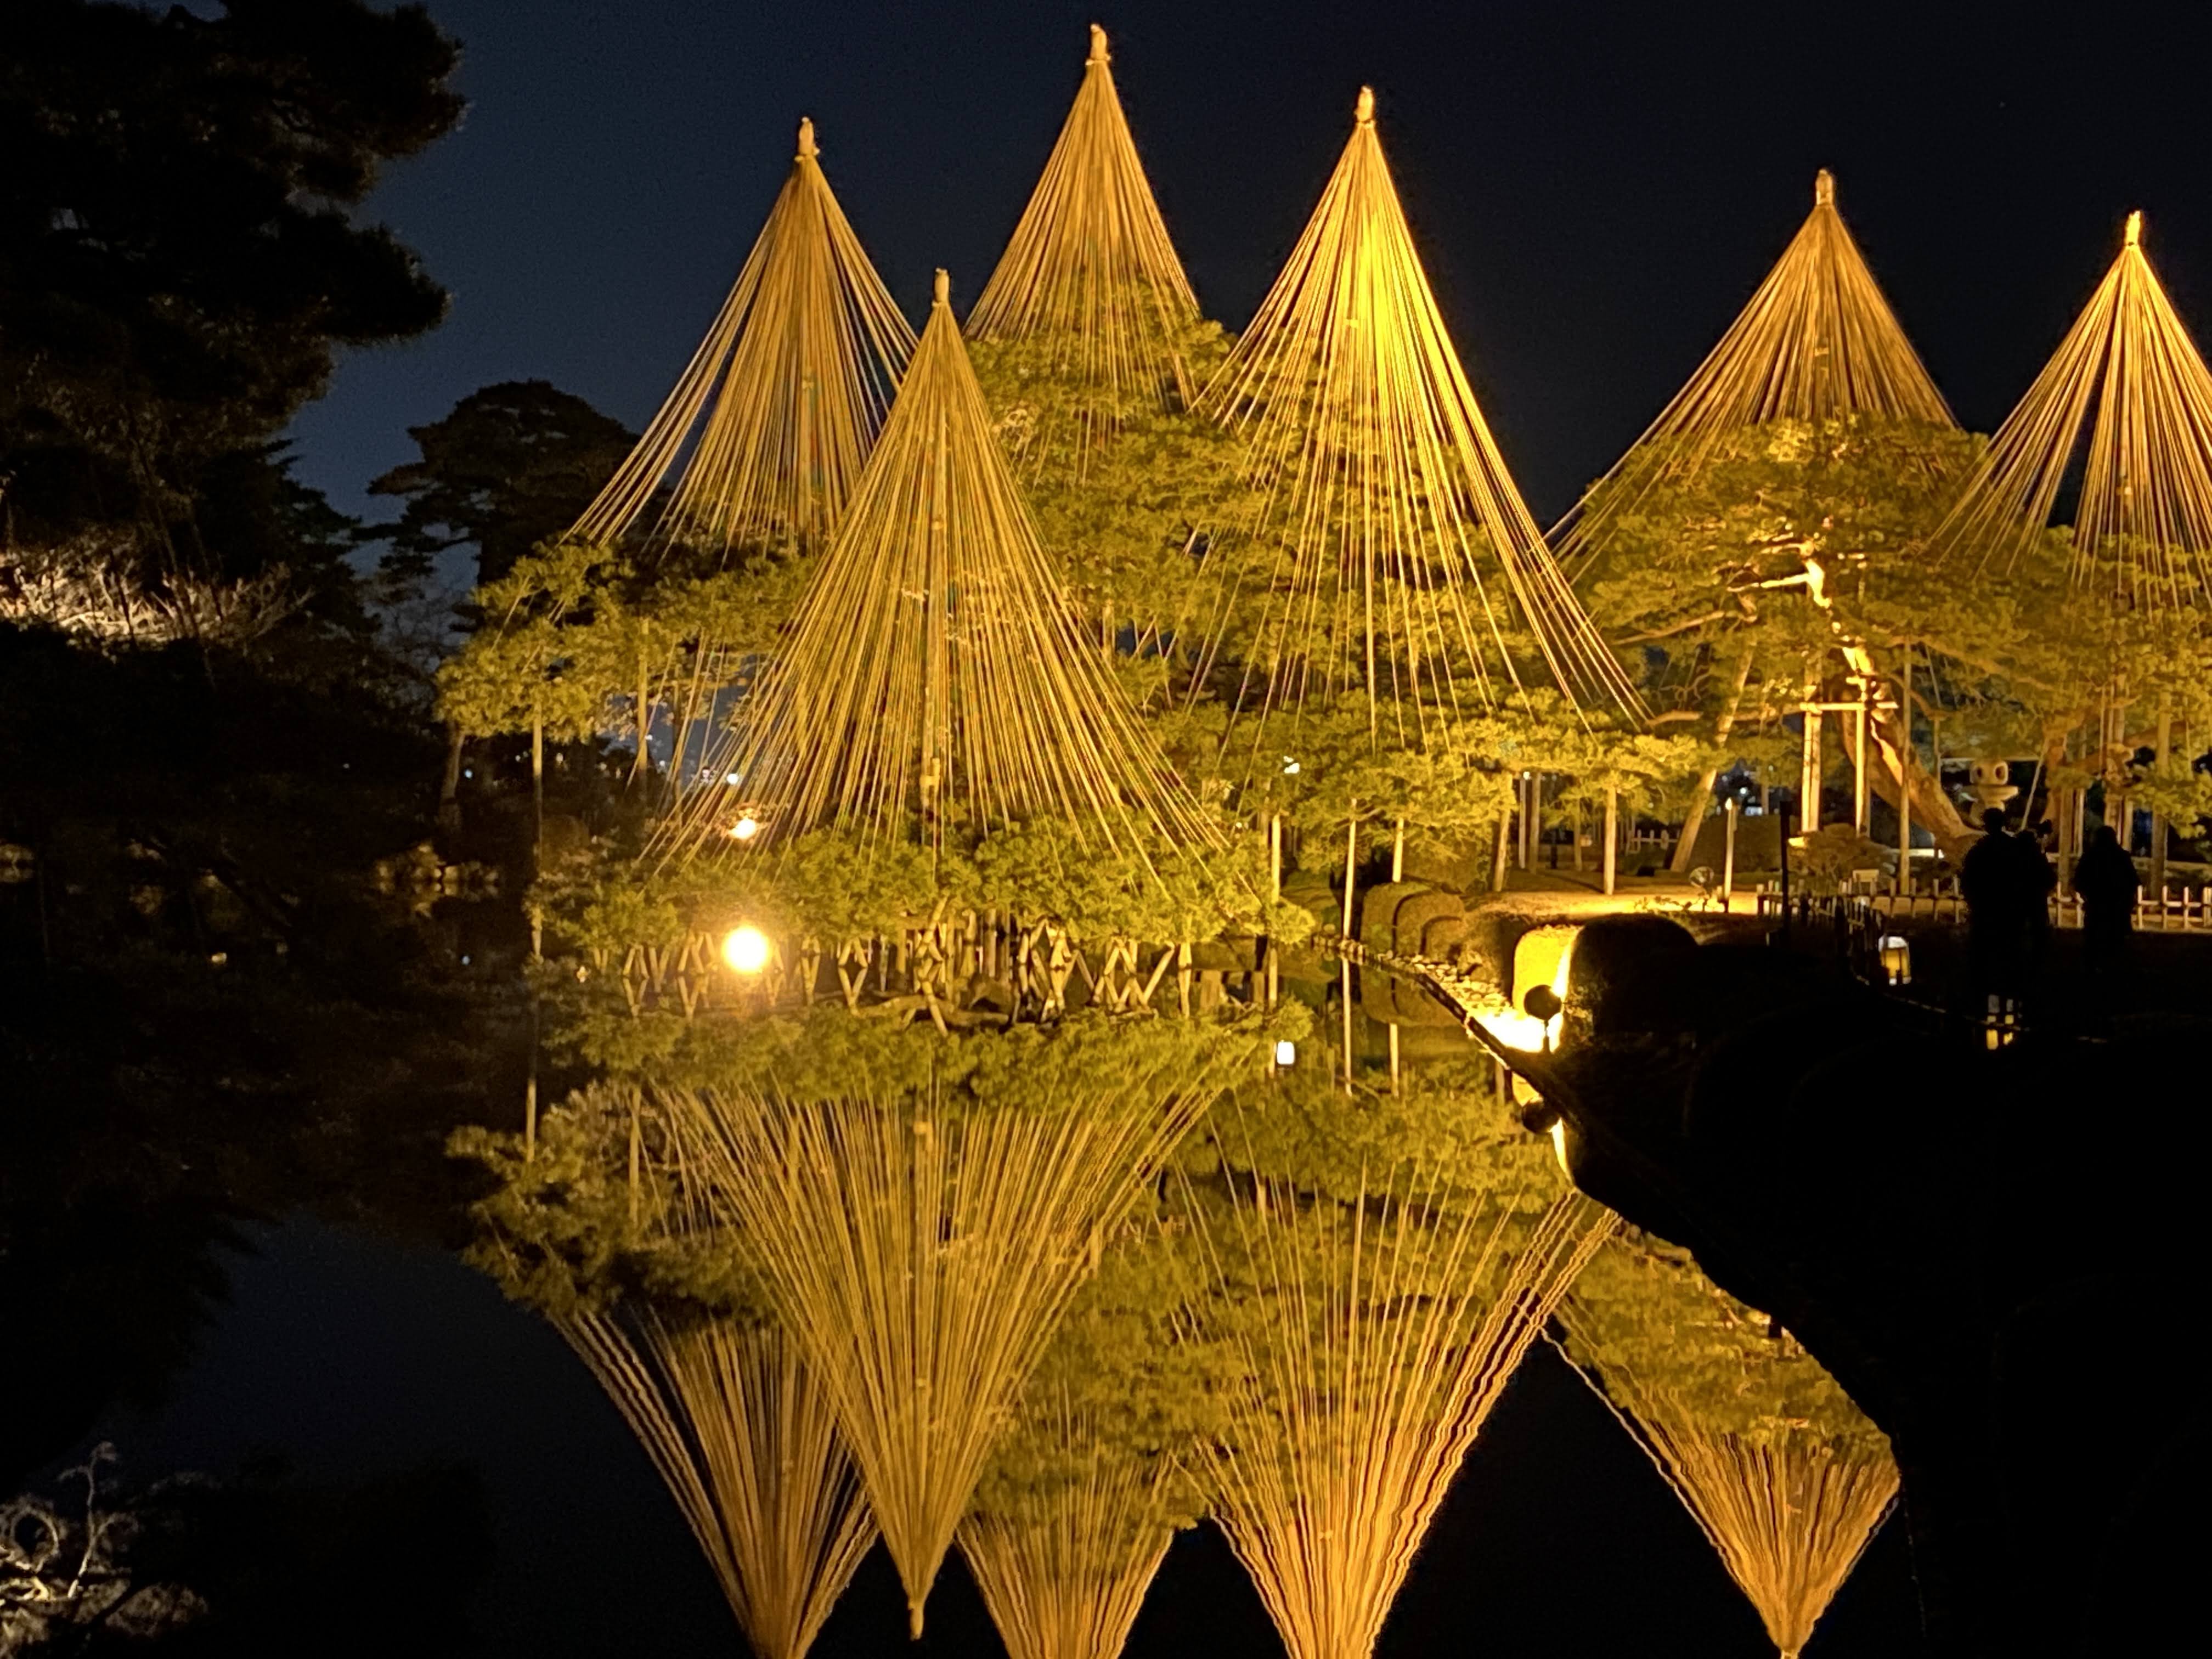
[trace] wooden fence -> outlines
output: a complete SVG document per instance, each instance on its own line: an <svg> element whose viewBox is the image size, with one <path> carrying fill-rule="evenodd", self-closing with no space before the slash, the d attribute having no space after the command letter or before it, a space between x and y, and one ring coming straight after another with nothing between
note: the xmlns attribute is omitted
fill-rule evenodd
<svg viewBox="0 0 2212 1659"><path fill-rule="evenodd" d="M811 936L789 945L769 940L766 963L755 972L739 972L723 960L720 937L696 932L667 946L632 945L618 963L608 950L589 953L591 971L617 974L632 1012L662 1011L684 1014L763 1012L839 999L852 1013L908 1020L926 1017L943 1030L1050 1020L1073 1008L1184 1016L1209 1012L1230 1002L1259 1002L1271 998L1271 946L1152 945L1125 939L1079 941L1052 922L1024 924L989 913L969 911L937 917L891 935L854 936L833 945Z"/></svg>

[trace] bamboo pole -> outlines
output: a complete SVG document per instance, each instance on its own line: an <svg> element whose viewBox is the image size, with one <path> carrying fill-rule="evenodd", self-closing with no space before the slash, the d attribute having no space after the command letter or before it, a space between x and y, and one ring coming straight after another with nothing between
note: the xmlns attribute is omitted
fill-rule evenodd
<svg viewBox="0 0 2212 1659"><path fill-rule="evenodd" d="M1607 791L1604 819L1605 830L1602 864L1602 890L1606 896L1613 896L1616 890L1618 842L1618 789L1609 786Z"/></svg>
<svg viewBox="0 0 2212 1659"><path fill-rule="evenodd" d="M1724 842L1722 890L1723 913L1728 913L1731 908L1735 871L1736 836L1738 817L1738 805L1732 793L1724 803Z"/></svg>

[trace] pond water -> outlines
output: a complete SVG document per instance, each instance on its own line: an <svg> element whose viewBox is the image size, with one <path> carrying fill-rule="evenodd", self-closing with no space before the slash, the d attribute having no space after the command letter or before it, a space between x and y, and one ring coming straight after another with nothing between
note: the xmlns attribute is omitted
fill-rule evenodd
<svg viewBox="0 0 2212 1659"><path fill-rule="evenodd" d="M423 1609L402 1638L410 1651L532 1656L744 1652L731 1605L640 1434L558 1328L456 1252L299 1212L240 1226L233 1243L207 1245L224 1283L185 1360L153 1401L109 1402L75 1449L31 1474L26 1489L70 1503L65 1468L105 1442L120 1460L100 1477L120 1494L191 1471L227 1480L255 1468L267 1482L337 1496L388 1490L433 1470L453 1480L388 1521L392 1560L368 1579ZM1775 1650L1715 1549L1630 1432L1550 1340L1535 1340L1510 1375L1393 1596L1377 1651L1390 1655L1757 1655ZM1127 1655L1274 1655L1284 1648L1260 1594L1212 1521L1176 1532L1125 1641ZM884 1542L876 1540L821 1629L820 1655L989 1655L1000 1643L958 1547L938 1573L918 1644L907 1635L907 1597ZM1879 1533L1820 1621L1813 1655L1912 1655L1918 1638L1905 1530L1893 1523ZM1231 1326L1267 1302L1267 1285L1224 1271ZM333 1571L330 1618L351 1620L363 1577ZM1227 1213L1253 1218L1231 1181L1209 1248L1235 1255ZM562 1109L546 1117L534 1157L562 1158ZM645 1134L646 1184L668 1164L664 1142ZM1258 1109L1237 1105L1241 1133L1270 1133ZM1333 1087L1340 1060L1316 1041L1313 1063ZM937 1139L971 1131L950 1110Z"/></svg>

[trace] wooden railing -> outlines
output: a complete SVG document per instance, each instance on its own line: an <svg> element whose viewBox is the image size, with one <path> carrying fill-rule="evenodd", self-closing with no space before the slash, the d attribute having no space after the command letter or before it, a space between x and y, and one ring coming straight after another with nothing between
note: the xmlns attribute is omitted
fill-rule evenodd
<svg viewBox="0 0 2212 1659"><path fill-rule="evenodd" d="M1051 921L1025 924L988 912L965 911L939 915L896 933L854 936L832 945L815 937L769 944L767 962L756 971L741 974L722 960L720 936L696 932L667 946L632 945L618 962L610 950L588 954L592 972L617 975L632 1012L662 1011L684 1014L760 1012L839 1000L854 1013L908 1020L925 1017L942 1029L1053 1020L1073 1007L1137 1013L1206 1013L1229 1002L1258 1002L1267 998L1268 946L1243 942L1237 952L1255 966L1200 965L1200 950L1190 945L1156 945L1124 939L1079 941Z"/></svg>

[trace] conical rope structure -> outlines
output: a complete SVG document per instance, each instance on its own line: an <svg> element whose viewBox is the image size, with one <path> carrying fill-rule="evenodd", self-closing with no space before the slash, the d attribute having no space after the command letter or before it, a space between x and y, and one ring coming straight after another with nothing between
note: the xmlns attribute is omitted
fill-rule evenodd
<svg viewBox="0 0 2212 1659"><path fill-rule="evenodd" d="M936 1087L809 1102L726 1091L669 1096L665 1104L696 1131L699 1159L753 1252L771 1304L828 1394L908 1595L913 1630L921 1632L923 1603L990 1455L1060 1319L1090 1269L1097 1237L1112 1230L1246 1056L1226 1044L1221 1064L1137 1066L1085 1086L1081 1097L1019 1103L960 1102Z"/></svg>
<svg viewBox="0 0 2212 1659"><path fill-rule="evenodd" d="M761 1659L802 1659L876 1536L852 1461L839 1441L832 1403L798 1358L797 1344L776 1328L721 1315L677 1324L651 1312L580 1312L556 1321L642 1443L704 1552L750 1644Z"/></svg>
<svg viewBox="0 0 2212 1659"><path fill-rule="evenodd" d="M644 520L648 545L698 547L724 556L762 547L813 548L828 538L859 478L915 343L837 203L820 167L811 120L803 120L793 167L707 337L630 455L568 533L572 538L603 545L618 542Z"/></svg>
<svg viewBox="0 0 2212 1659"><path fill-rule="evenodd" d="M1893 1505L1900 1480L1885 1438L1801 1347L1712 1285L1679 1252L1640 1247L1620 1239L1602 1250L1559 1309L1565 1354L1637 1441L1709 1539L1784 1659L1795 1659Z"/></svg>
<svg viewBox="0 0 2212 1659"><path fill-rule="evenodd" d="M1079 429L1065 434L1025 429L1006 434L1019 465L1033 467L1066 447L1082 459L1111 439L1133 403L1164 410L1187 406L1195 391L1181 337L1200 319L1198 306L1146 179L1115 90L1103 30L1093 24L1085 77L1046 167L1001 258L968 319L967 337L974 342L1036 342L1039 371L1073 381L1080 389L1077 404L1064 416Z"/></svg>
<svg viewBox="0 0 2212 1659"><path fill-rule="evenodd" d="M1079 1467L1058 1489L1025 1504L1018 1514L977 1510L963 1520L957 1536L1010 1659L1116 1659L1141 1607L1145 1595L1173 1541L1174 1528L1165 1517L1167 1490L1178 1477L1171 1463L1115 1456L1098 1447L1100 1426L1092 1417L1058 1394L1024 1408L1020 1431L1045 1437Z"/></svg>
<svg viewBox="0 0 2212 1659"><path fill-rule="evenodd" d="M1814 209L1771 271L1706 359L1614 467L1589 490L1553 535L1562 560L1572 566L1603 544L1610 521L1661 477L1692 474L1710 461L1722 445L1746 429L1777 422L1816 424L1862 418L1953 427L1954 417L1900 325L1835 205L1834 176L1824 168L1815 177Z"/></svg>
<svg viewBox="0 0 2212 1659"><path fill-rule="evenodd" d="M1533 1217L1504 1194L1443 1196L1411 1180L1364 1188L1350 1203L1304 1196L1286 1184L1262 1177L1233 1200L1233 1218L1212 1241L1224 1300L1248 1305L1228 1315L1243 1361L1223 1439L1201 1445L1217 1519L1252 1578L1291 1659L1367 1659L1451 1480L1507 1382L1585 1261L1613 1228L1613 1218L1580 1194L1563 1194Z"/></svg>
<svg viewBox="0 0 2212 1659"><path fill-rule="evenodd" d="M1449 337L1413 241L1374 125L1372 94L1361 89L1353 133L1306 229L1233 355L1202 394L1200 407L1247 436L1256 505L1248 522L1222 526L1224 589L1213 629L1247 636L1213 643L1243 660L1240 708L1254 714L1299 708L1313 698L1364 700L1371 738L1402 744L1424 740L1437 720L1494 706L1533 673L1576 702L1640 710L1635 691L1577 603L1510 477Z"/></svg>
<svg viewBox="0 0 2212 1659"><path fill-rule="evenodd" d="M2212 603L2212 375L2142 249L2140 212L2130 214L2120 253L2051 359L1996 434L1934 542L1966 573L1993 564L2005 568L2039 539L2060 506L2061 490L2078 460L2080 483L2072 516L2073 574L2084 586L2105 586L2113 602L2160 615Z"/></svg>
<svg viewBox="0 0 2212 1659"><path fill-rule="evenodd" d="M939 272L933 309L897 400L838 532L816 572L781 649L747 704L726 767L751 799L766 804L772 841L833 825L874 843L915 838L929 848L1039 818L1066 825L1080 842L1119 849L1215 844L1219 836L1165 767L1097 652L1079 636L997 440L949 306L947 279ZM662 835L691 848L722 841L721 808L710 794Z"/></svg>

